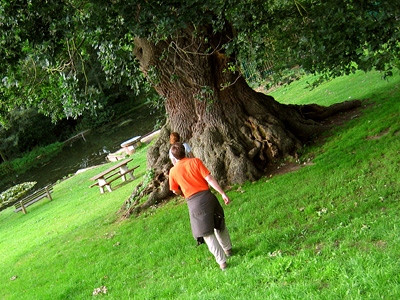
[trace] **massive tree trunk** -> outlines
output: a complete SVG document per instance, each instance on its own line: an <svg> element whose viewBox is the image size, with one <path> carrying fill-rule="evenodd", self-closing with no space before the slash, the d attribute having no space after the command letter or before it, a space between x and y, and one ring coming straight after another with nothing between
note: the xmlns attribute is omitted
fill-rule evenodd
<svg viewBox="0 0 400 300"><path fill-rule="evenodd" d="M154 168L157 174L164 174L160 183L162 194L156 189L150 198L151 204L166 196L168 172L171 166L168 158L169 140L169 133L175 131L179 133L182 140L192 147L194 155L202 160L213 175L223 185L230 183L242 183L248 180L258 179L264 172L269 163L286 156L294 156L307 140L327 129L318 122L328 116L358 103L346 103L342 105L335 105L329 108L316 105L300 106L280 104L271 97L253 90L238 72L230 71L228 67L234 58L227 57L224 53L222 45L229 35L207 36L205 29L202 35L188 27L186 31L180 32L176 39L153 44L144 39L135 38L135 54L141 65L142 71L153 84L158 93L165 98L165 105L168 116L168 120L157 140L148 152L148 168Z"/></svg>

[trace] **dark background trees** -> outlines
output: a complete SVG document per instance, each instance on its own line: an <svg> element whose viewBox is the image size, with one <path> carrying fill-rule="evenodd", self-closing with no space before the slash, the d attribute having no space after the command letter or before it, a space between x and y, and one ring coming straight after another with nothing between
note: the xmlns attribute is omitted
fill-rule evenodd
<svg viewBox="0 0 400 300"><path fill-rule="evenodd" d="M13 110L10 117L8 129L0 126L0 151L4 154L4 159L11 160L17 158L23 153L31 151L34 147L47 145L59 141L66 140L68 136L72 134L76 121L74 120L63 120L54 125L49 117L48 119L34 109L30 109L20 110Z"/></svg>

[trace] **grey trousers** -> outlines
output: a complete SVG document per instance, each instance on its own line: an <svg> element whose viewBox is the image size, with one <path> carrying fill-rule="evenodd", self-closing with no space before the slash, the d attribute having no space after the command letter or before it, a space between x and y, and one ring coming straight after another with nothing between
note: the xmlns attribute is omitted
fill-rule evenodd
<svg viewBox="0 0 400 300"><path fill-rule="evenodd" d="M226 227L225 225L225 229L221 231L221 230L214 229L214 233L203 237L206 244L207 244L209 251L213 254L215 258L217 263L220 265L226 262L227 258L224 252L230 250L232 247L230 236Z"/></svg>

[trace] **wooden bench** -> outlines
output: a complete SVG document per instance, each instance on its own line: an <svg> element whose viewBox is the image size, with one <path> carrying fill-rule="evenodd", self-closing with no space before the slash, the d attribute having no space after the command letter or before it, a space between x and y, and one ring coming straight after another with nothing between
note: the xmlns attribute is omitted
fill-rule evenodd
<svg viewBox="0 0 400 300"><path fill-rule="evenodd" d="M51 196L51 194L53 191L53 185L49 185L45 187L20 200L14 204L15 208L14 212L18 212L22 210L25 215L27 213L26 208L27 207L40 200L46 197L47 198L51 201L53 200Z"/></svg>
<svg viewBox="0 0 400 300"><path fill-rule="evenodd" d="M134 167L123 172L122 172L119 170L113 173L103 177L104 179L105 180L101 182L103 183L99 183L99 181L89 186L89 188L93 187L94 186L99 186L102 194L104 191L104 185L110 192L112 191L111 186L110 184L114 181L122 177L124 182L126 180L125 175L128 174L132 177L132 180L136 179L135 178L134 174L133 176L133 171L141 165L138 165Z"/></svg>

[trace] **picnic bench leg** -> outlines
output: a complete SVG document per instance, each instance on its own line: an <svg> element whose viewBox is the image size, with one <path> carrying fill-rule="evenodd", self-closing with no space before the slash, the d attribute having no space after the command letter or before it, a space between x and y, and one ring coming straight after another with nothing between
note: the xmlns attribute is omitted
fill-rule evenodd
<svg viewBox="0 0 400 300"><path fill-rule="evenodd" d="M109 192L112 192L111 186L108 184L106 185L105 186Z"/></svg>
<svg viewBox="0 0 400 300"><path fill-rule="evenodd" d="M106 180L103 178L99 178L98 181L100 189L100 192L103 193L104 193L104 185L107 189L107 190L111 192L111 188L109 184L107 184Z"/></svg>
<svg viewBox="0 0 400 300"><path fill-rule="evenodd" d="M120 168L120 173L124 175L122 175L122 180L123 182L126 181L126 177L124 173L126 173L128 170L127 165L122 165Z"/></svg>
<svg viewBox="0 0 400 300"><path fill-rule="evenodd" d="M133 172L128 172L129 169L128 169L127 165L124 165L120 167L120 173L125 175L122 176L122 181L126 181L126 174L129 174L134 181L135 178L132 173Z"/></svg>
<svg viewBox="0 0 400 300"><path fill-rule="evenodd" d="M104 185L108 191L111 192L112 192L112 190L110 184L108 184L104 178L99 178L98 180L101 194L102 193L104 193Z"/></svg>
<svg viewBox="0 0 400 300"><path fill-rule="evenodd" d="M20 202L21 204L21 208L24 214L26 214L27 213L24 205L22 201Z"/></svg>
<svg viewBox="0 0 400 300"><path fill-rule="evenodd" d="M47 196L47 197L51 202L53 200L47 186L45 188Z"/></svg>

